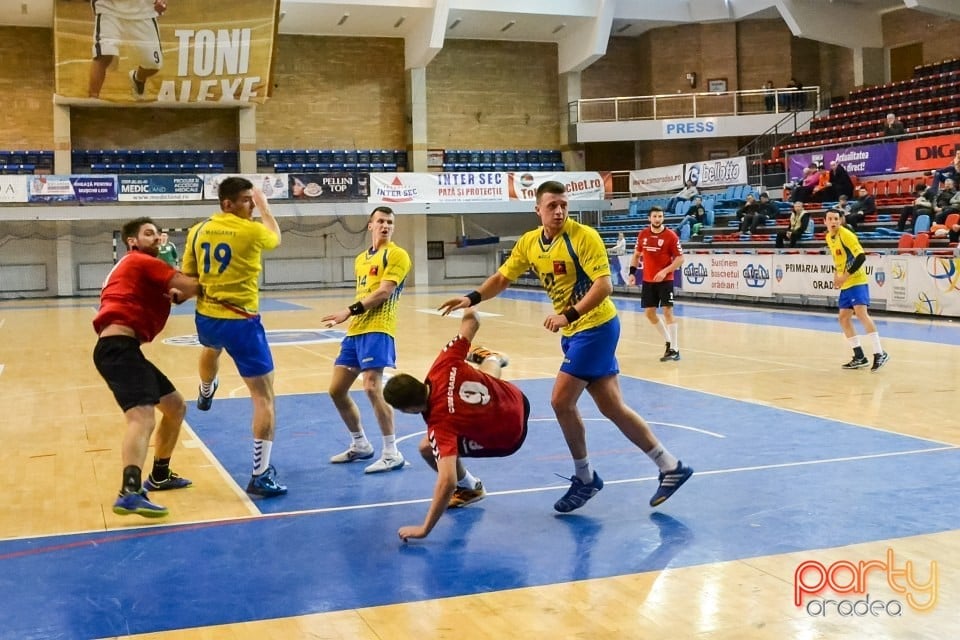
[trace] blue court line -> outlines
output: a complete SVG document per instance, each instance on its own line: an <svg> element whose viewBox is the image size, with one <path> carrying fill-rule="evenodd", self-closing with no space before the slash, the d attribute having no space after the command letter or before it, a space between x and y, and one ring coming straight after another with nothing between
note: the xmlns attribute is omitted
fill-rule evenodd
<svg viewBox="0 0 960 640"><path fill-rule="evenodd" d="M772 309L758 309L705 302L692 303L679 299L674 309L675 315L683 318L706 319L717 321L812 330L838 333L839 329L835 313L823 310L799 311L795 312ZM904 316L900 320L881 315L873 317L881 337L960 346L960 323L948 318L925 318L918 316ZM547 295L539 290L518 288L505 291L499 296L511 299L548 303ZM638 297L614 296L616 306L621 311L644 313ZM855 325L860 332L860 325L855 321Z"/></svg>
<svg viewBox="0 0 960 640"><path fill-rule="evenodd" d="M934 442L630 378L622 378L625 393L650 420L693 426L724 435L723 439L684 429L657 427L661 440L700 472L658 512L645 505L655 486L654 467L586 402L582 402L594 466L608 484L584 509L562 517L550 508L567 486L551 474L569 471L571 463L548 405L550 379L518 382L533 401L533 420L525 447L509 459L471 460L468 465L493 493L483 502L445 515L428 540L404 545L394 535L400 525L421 522L427 504L395 504L429 499L435 475L416 456L412 440L400 445L412 464L402 471L365 477L362 464L330 465L325 458L346 445L345 431L325 394L278 397L278 434L273 457L292 492L286 497L257 502L271 517L0 542L0 592L7 594L0 615L0 638L102 637L340 610L617 575L864 542L960 528L960 483L941 482L960 473L960 451ZM244 427L249 416L249 399L217 399L204 421L191 411L192 428L240 484L249 474L249 437ZM418 416L404 416L397 433L410 435L423 430ZM369 404L357 393L366 424L372 424Z"/></svg>

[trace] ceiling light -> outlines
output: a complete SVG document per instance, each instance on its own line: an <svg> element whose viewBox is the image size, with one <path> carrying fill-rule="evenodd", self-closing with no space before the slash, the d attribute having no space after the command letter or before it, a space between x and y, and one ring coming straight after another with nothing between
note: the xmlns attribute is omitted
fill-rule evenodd
<svg viewBox="0 0 960 640"><path fill-rule="evenodd" d="M350 14L348 13L344 13L337 23L337 26L341 26L347 21L350 16Z"/></svg>
<svg viewBox="0 0 960 640"><path fill-rule="evenodd" d="M622 33L628 30L633 27L632 23L628 23L623 26L617 29L615 33Z"/></svg>
<svg viewBox="0 0 960 640"><path fill-rule="evenodd" d="M516 20L511 20L505 24L500 30L501 32L505 32L511 28L516 24Z"/></svg>
<svg viewBox="0 0 960 640"><path fill-rule="evenodd" d="M405 16L401 16L394 24L393 27L395 28L399 28L405 21Z"/></svg>
<svg viewBox="0 0 960 640"><path fill-rule="evenodd" d="M461 22L461 19L457 18L449 25L448 29L451 30L455 29Z"/></svg>
<svg viewBox="0 0 960 640"><path fill-rule="evenodd" d="M556 34L562 30L567 26L566 23L561 23L552 30L552 34Z"/></svg>

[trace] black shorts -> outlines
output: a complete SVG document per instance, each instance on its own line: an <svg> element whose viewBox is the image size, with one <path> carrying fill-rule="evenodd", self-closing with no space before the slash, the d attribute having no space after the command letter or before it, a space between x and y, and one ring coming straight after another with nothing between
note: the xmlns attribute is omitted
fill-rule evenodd
<svg viewBox="0 0 960 640"><path fill-rule="evenodd" d="M98 371L107 383L121 409L125 412L137 406L156 406L161 398L176 391L169 379L154 365L146 359L140 348L140 342L136 338L125 336L109 336L98 340L93 353L93 361Z"/></svg>
<svg viewBox="0 0 960 640"><path fill-rule="evenodd" d="M656 307L672 307L674 304L674 289L673 278L671 274L670 278L660 282L651 282L643 281L641 289L641 308Z"/></svg>
<svg viewBox="0 0 960 640"><path fill-rule="evenodd" d="M458 435L458 452L460 457L506 457L514 453L520 449L527 435L528 427L528 421L530 413L530 406L529 401L525 395L521 394L523 399L524 407L524 416L523 420L522 431L516 442L508 448L498 449L486 448L481 444L475 441Z"/></svg>

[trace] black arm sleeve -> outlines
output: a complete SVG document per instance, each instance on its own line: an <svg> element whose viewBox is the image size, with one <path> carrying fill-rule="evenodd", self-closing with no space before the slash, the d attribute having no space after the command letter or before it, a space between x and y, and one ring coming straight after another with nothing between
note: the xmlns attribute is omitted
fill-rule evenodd
<svg viewBox="0 0 960 640"><path fill-rule="evenodd" d="M847 274L853 274L865 263L866 259L866 253L859 253L854 259L850 265L847 269Z"/></svg>

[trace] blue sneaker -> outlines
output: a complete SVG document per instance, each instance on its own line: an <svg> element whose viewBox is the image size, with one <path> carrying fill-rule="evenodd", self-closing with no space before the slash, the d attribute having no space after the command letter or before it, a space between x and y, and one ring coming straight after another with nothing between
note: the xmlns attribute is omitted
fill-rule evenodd
<svg viewBox="0 0 960 640"><path fill-rule="evenodd" d="M248 494L264 497L272 497L287 494L287 486L279 484L276 480L276 471L273 465L269 465L266 471L259 475L252 475L246 490Z"/></svg>
<svg viewBox="0 0 960 640"><path fill-rule="evenodd" d="M185 488L192 485L192 481L182 477L170 470L168 477L161 481L154 480L151 473L143 483L143 489L147 491L158 491Z"/></svg>
<svg viewBox="0 0 960 640"><path fill-rule="evenodd" d="M581 507L598 492L603 488L603 481L596 472L594 472L592 481L588 484L583 483L578 477L574 476L570 478L571 486L562 498L555 503L554 508L557 512L567 513L572 511Z"/></svg>
<svg viewBox="0 0 960 640"><path fill-rule="evenodd" d="M669 498L693 475L694 471L691 467L684 467L679 460L677 467L672 471L659 473L659 486L649 503L651 507L659 506Z"/></svg>
<svg viewBox="0 0 960 640"><path fill-rule="evenodd" d="M198 396L196 402L197 409L201 411L208 411L211 407L213 398L219 386L218 378L215 378L213 382L213 387L210 396L205 396L198 388Z"/></svg>
<svg viewBox="0 0 960 640"><path fill-rule="evenodd" d="M119 495L113 506L113 512L118 515L132 515L134 514L149 518L157 518L166 516L170 513L166 507L153 503L148 499L146 491L142 490L136 493L128 493Z"/></svg>

